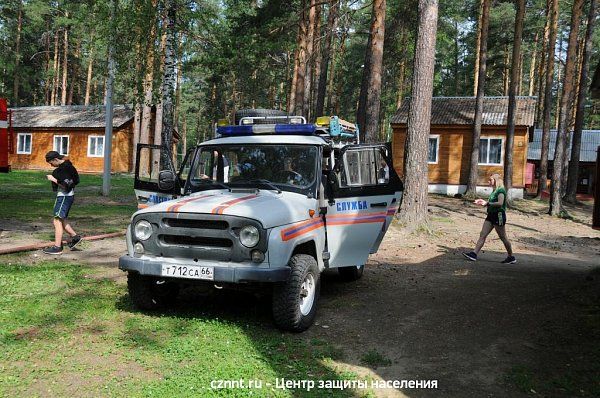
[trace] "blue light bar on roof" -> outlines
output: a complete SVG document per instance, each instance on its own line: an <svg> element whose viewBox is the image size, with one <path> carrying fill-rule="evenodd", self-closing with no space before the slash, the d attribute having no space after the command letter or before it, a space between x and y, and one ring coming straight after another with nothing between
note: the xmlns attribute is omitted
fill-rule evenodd
<svg viewBox="0 0 600 398"><path fill-rule="evenodd" d="M221 126L217 127L217 133L221 136L230 136L267 135L271 134L280 135L313 135L316 130L315 125L311 124L259 124L255 125L243 125Z"/></svg>

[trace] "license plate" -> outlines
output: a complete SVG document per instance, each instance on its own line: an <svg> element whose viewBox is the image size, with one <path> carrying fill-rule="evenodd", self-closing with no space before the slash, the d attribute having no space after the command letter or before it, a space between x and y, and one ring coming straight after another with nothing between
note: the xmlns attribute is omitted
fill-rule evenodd
<svg viewBox="0 0 600 398"><path fill-rule="evenodd" d="M182 278L194 279L209 280L214 280L214 268L212 267L199 266L162 264L161 276L164 276Z"/></svg>

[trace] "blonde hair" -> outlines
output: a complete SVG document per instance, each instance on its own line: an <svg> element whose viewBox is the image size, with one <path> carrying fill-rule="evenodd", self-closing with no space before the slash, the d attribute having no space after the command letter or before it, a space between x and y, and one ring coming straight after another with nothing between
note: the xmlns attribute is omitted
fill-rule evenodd
<svg viewBox="0 0 600 398"><path fill-rule="evenodd" d="M501 175L497 173L495 173L490 176L494 181L494 189L503 188L504 188L504 184L503 179Z"/></svg>

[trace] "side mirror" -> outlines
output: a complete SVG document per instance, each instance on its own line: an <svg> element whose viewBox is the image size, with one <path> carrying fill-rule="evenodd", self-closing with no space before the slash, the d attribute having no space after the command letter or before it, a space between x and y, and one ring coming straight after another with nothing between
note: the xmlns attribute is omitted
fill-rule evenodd
<svg viewBox="0 0 600 398"><path fill-rule="evenodd" d="M176 181L176 177L174 173L172 171L168 170L163 170L159 172L158 179L158 186L160 190L167 191L173 190L175 187Z"/></svg>

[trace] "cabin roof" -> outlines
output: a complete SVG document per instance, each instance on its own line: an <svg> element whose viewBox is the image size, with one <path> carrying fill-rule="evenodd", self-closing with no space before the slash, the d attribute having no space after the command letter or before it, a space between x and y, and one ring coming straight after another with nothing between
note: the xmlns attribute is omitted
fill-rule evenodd
<svg viewBox="0 0 600 398"><path fill-rule="evenodd" d="M597 150L600 145L600 130L582 130L582 136L580 154L580 162L596 162ZM528 160L540 160L541 154L541 147L542 129L535 129L533 137L533 141L528 144ZM550 130L549 159L553 161L556 143L557 130ZM568 153L570 154L571 149L569 146Z"/></svg>
<svg viewBox="0 0 600 398"><path fill-rule="evenodd" d="M69 106L45 106L23 107L11 108L12 118L12 126L15 128L80 128L101 129L105 128L105 106L91 106L71 105ZM119 128L134 118L134 112L131 106L127 105L115 105L113 112L113 128Z"/></svg>
<svg viewBox="0 0 600 398"><path fill-rule="evenodd" d="M476 97L433 97L432 102L431 125L470 125L474 124L475 104ZM484 97L483 106L482 124L492 126L503 126L507 124L508 102L508 97ZM536 102L537 97L528 97L520 96L516 98L516 126L525 126L529 127L534 126ZM407 124L409 110L410 98L406 98L391 120L391 124Z"/></svg>

